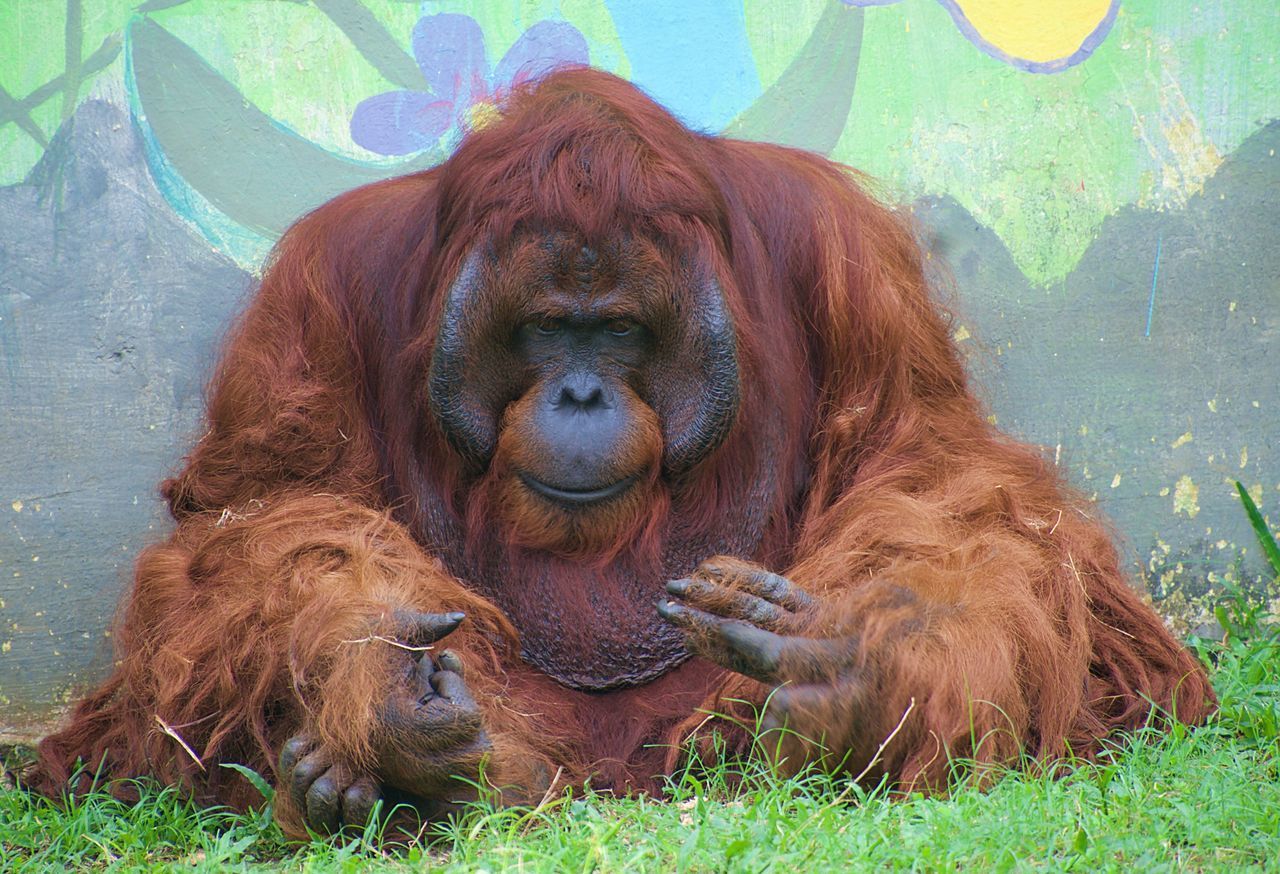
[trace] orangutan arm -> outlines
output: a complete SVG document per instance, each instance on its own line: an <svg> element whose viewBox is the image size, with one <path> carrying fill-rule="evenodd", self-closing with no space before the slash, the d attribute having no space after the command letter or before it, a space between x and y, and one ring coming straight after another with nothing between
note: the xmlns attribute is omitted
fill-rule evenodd
<svg viewBox="0 0 1280 874"><path fill-rule="evenodd" d="M1012 764L1024 753L1038 757L1092 753L1108 731L1140 727L1154 704L1185 722L1201 721L1213 703L1204 673L1120 576L1110 545L1100 527L1064 502L1067 514L1020 527L1007 523L1021 514L997 489L990 495L995 512L940 521L936 509L917 497L882 495L859 503L866 520L847 516L838 532L826 531L825 546L803 555L784 578L742 561L721 558L705 563L691 580L674 582L668 590L680 600L659 609L684 630L693 650L743 675L720 693L725 699L749 698L765 706L764 728L785 729L763 744L789 773L811 762L873 780L885 774L907 789L944 789L954 758L982 765Z"/></svg>
<svg viewBox="0 0 1280 874"><path fill-rule="evenodd" d="M358 820L388 786L417 800L446 801L468 795L469 786L453 778L478 779L480 758L487 757L486 780L538 792L549 768L531 733L502 702L502 651L511 639L510 627L496 609L452 580L386 515L331 496L280 495L220 515L199 514L186 517L170 540L143 553L119 634L120 660L109 683L81 704L67 727L44 741L37 789L61 792L77 758L113 779L147 775L193 787L198 797L241 805L254 800L246 781L219 763L240 762L269 777L279 788L277 814L290 834ZM333 768L330 779L357 790L335 809L326 797L328 782L308 798L313 783ZM323 759L328 766L310 776L279 772L277 759L292 737L286 767L306 759L311 770ZM449 656L422 649L447 634Z"/></svg>

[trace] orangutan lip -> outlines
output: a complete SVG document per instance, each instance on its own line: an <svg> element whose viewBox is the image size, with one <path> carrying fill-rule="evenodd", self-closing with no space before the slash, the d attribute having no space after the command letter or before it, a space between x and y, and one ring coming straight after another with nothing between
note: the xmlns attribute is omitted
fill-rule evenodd
<svg viewBox="0 0 1280 874"><path fill-rule="evenodd" d="M530 489L547 498L558 503L579 506L605 501L622 493L634 483L635 477L629 477L598 489L580 490L563 489L541 481L521 471L518 476Z"/></svg>

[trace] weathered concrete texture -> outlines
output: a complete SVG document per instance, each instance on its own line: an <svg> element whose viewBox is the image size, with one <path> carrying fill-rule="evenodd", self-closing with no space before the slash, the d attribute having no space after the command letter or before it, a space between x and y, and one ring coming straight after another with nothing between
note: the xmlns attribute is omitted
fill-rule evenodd
<svg viewBox="0 0 1280 874"><path fill-rule="evenodd" d="M1183 210L1153 211L1129 208L1108 219L1078 266L1061 285L1034 290L1013 263L1002 242L951 201L917 203L916 211L940 256L949 264L959 292L957 329L978 378L1003 429L1045 446L1075 484L1094 496L1127 541L1128 554L1165 613L1192 627L1204 617L1204 596L1245 549L1244 579L1255 585L1264 565L1232 484L1237 478L1252 490L1275 526L1280 495L1280 212L1280 125L1277 121L1245 140Z"/></svg>
<svg viewBox="0 0 1280 874"><path fill-rule="evenodd" d="M0 488L0 733L21 733L24 726L47 718L64 700L103 674L110 662L109 623L138 549L165 528L155 486L195 436L202 388L219 337L249 287L250 279L173 214L147 174L140 141L123 108L92 100L81 106L24 184L0 189Z"/></svg>

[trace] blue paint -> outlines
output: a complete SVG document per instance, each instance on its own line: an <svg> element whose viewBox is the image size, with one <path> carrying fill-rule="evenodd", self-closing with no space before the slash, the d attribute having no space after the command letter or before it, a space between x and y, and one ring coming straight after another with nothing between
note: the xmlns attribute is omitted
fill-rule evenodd
<svg viewBox="0 0 1280 874"><path fill-rule="evenodd" d="M1145 337L1150 337L1160 262L1162 247L1162 233L1157 240L1157 250L1154 263L1152 281L1147 318Z"/></svg>
<svg viewBox="0 0 1280 874"><path fill-rule="evenodd" d="M711 132L719 132L762 93L759 78L747 38L744 5L740 0L703 0L694 3L605 0L631 67L631 79L689 126Z"/></svg>

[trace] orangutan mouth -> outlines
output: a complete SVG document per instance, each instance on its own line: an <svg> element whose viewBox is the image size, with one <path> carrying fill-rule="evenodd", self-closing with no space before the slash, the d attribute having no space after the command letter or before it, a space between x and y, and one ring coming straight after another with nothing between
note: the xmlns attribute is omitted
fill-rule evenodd
<svg viewBox="0 0 1280 874"><path fill-rule="evenodd" d="M519 472L519 476L523 483L534 492L555 503L576 508L604 502L620 495L634 484L636 477L632 476L601 487L588 489L568 489L546 483L524 472Z"/></svg>

